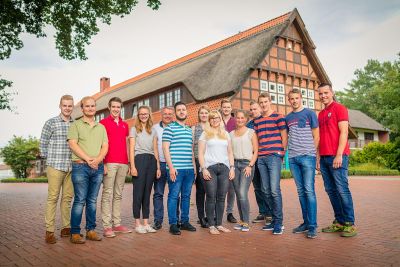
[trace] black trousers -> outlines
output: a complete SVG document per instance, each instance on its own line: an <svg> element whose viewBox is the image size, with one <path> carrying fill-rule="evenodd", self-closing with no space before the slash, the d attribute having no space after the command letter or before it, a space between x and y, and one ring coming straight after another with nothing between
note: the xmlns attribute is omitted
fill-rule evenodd
<svg viewBox="0 0 400 267"><path fill-rule="evenodd" d="M197 175L195 182L196 190L196 204L197 208L198 218L201 219L205 217L205 198L206 194L205 189L205 181L203 177L202 172L199 171L200 167L198 159L196 158L195 160Z"/></svg>
<svg viewBox="0 0 400 267"><path fill-rule="evenodd" d="M140 219L140 214L142 210L142 219L149 219L150 207L150 197L153 184L155 180L157 168L157 164L154 155L150 154L140 154L135 156L135 164L138 174L137 176L132 178L133 184L133 215L135 219Z"/></svg>

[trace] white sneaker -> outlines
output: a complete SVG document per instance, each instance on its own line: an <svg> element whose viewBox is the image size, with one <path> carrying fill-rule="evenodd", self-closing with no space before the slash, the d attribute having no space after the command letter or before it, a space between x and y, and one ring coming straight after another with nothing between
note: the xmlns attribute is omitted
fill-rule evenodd
<svg viewBox="0 0 400 267"><path fill-rule="evenodd" d="M135 228L136 233L143 234L147 233L147 232L144 226L141 225L136 227Z"/></svg>
<svg viewBox="0 0 400 267"><path fill-rule="evenodd" d="M232 231L226 228L221 225L219 226L217 226L217 230L218 230L224 233L229 233Z"/></svg>
<svg viewBox="0 0 400 267"><path fill-rule="evenodd" d="M153 226L147 225L146 225L143 227L147 233L156 233L157 231L153 228L151 227Z"/></svg>

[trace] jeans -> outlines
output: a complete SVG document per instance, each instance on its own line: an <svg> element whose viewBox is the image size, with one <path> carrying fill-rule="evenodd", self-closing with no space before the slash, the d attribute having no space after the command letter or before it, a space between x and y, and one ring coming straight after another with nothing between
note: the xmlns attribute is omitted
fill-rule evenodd
<svg viewBox="0 0 400 267"><path fill-rule="evenodd" d="M317 229L317 203L314 185L315 183L315 178L316 156L303 155L301 156L297 156L289 159L289 163L290 169L295 181L302 212L303 219L304 223L308 226L308 229Z"/></svg>
<svg viewBox="0 0 400 267"><path fill-rule="evenodd" d="M96 211L97 197L103 179L104 167L102 163L98 165L98 169L94 169L85 163L72 163L72 181L74 188L74 199L71 211L71 234L79 234L81 229L80 226L82 218L83 209L85 205L86 221L86 230L88 231L96 229Z"/></svg>
<svg viewBox="0 0 400 267"><path fill-rule="evenodd" d="M349 161L348 156L344 155L342 162L342 167L337 169L333 169L333 164L334 156L321 156L320 163L320 169L324 182L325 190L327 193L334 211L335 218L338 222L342 224L346 222L353 224L355 222L352 196L349 188L348 181L348 167Z"/></svg>
<svg viewBox="0 0 400 267"><path fill-rule="evenodd" d="M268 155L264 156L258 158L258 167L260 172L261 180L261 189L267 200L267 202L272 212L272 225L282 225L283 220L282 203L282 198L280 186L280 179L282 162L282 158L280 156L273 154Z"/></svg>
<svg viewBox="0 0 400 267"><path fill-rule="evenodd" d="M210 166L207 168L211 176L211 180L205 180L206 198L206 212L208 220L210 226L217 226L222 225L222 219L224 210L226 195L228 190L229 184L229 168L225 165L220 163ZM214 222L213 218L217 218Z"/></svg>
<svg viewBox="0 0 400 267"><path fill-rule="evenodd" d="M169 224L177 224L178 219L177 212L177 206L179 199L179 195L181 195L181 223L185 223L189 222L189 215L190 203L191 189L195 178L194 173L194 169L178 169L176 179L174 182L170 179L169 171L167 171L167 177L169 189L167 205L168 212Z"/></svg>
<svg viewBox="0 0 400 267"><path fill-rule="evenodd" d="M199 171L200 167L198 159L195 159L196 169L198 174L197 175L195 183L196 187L196 204L197 208L198 218L201 219L205 217L205 198L206 194L205 189L205 181L203 177L202 172Z"/></svg>
<svg viewBox="0 0 400 267"><path fill-rule="evenodd" d="M267 200L261 189L261 179L257 161L253 167L254 171L253 179L252 181L257 204L259 209L259 214L266 216L271 216L272 213L267 201Z"/></svg>
<svg viewBox="0 0 400 267"><path fill-rule="evenodd" d="M249 189L253 176L254 172L254 168L252 168L251 172L249 177L246 177L244 172L245 168L249 165L250 160L234 160L235 170L235 177L232 182L234 187L237 198L237 202L240 218L241 221L245 223L249 223L249 215L250 207L249 203L248 194Z"/></svg>
<svg viewBox="0 0 400 267"><path fill-rule="evenodd" d="M235 191L233 186L233 182L231 181L229 181L229 185L227 195L227 208L226 210L227 214L232 213L233 213L235 198Z"/></svg>

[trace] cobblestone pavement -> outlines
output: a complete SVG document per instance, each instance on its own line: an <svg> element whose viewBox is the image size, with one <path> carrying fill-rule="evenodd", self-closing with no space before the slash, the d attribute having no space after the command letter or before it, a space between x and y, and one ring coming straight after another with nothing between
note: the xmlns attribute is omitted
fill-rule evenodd
<svg viewBox="0 0 400 267"><path fill-rule="evenodd" d="M290 179L281 181L284 206L284 224L286 229L283 235L275 236L270 232L260 231L262 224L251 224L250 232L245 233L232 230L232 233L211 236L206 229L198 227L196 232L183 232L181 236L173 236L168 233L168 224L164 222L163 229L154 234L139 235L135 233L119 235L115 238L104 239L100 242L87 241L84 245L72 245L68 239L59 237L60 216L57 212L57 244L51 245L44 243L44 211L47 192L47 184L0 184L0 266L182 266L400 266L400 177L352 177L350 183L355 204L356 222L359 232L358 236L351 238L343 238L336 234L319 233L316 239L310 240L301 234L292 234L291 230L301 222L301 214L294 181ZM333 215L321 178L316 178L316 187L318 202L318 221L320 228L331 223ZM123 223L133 228L132 209L132 185L128 184L125 188L122 209ZM258 214L252 187L250 191L251 215L252 219ZM191 205L191 223L196 225L197 218L195 205ZM103 234L99 211L97 217L97 231ZM224 221L225 225L232 229L232 225ZM191 201L194 203L194 192Z"/></svg>

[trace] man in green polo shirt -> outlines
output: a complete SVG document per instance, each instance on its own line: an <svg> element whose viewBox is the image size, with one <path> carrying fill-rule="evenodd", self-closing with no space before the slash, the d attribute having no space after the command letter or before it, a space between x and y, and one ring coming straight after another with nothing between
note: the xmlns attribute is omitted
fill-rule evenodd
<svg viewBox="0 0 400 267"><path fill-rule="evenodd" d="M108 142L106 130L103 125L95 121L96 107L95 99L91 97L84 97L81 102L81 107L83 115L81 119L77 120L70 126L67 139L72 152L72 180L74 188L74 200L71 212L71 237L70 239L72 243L81 244L85 242L80 233L80 226L82 217L83 209L86 205L86 239L100 242L101 238L94 230L96 226L96 206L98 193L103 179L104 169L103 160L108 150Z"/></svg>

